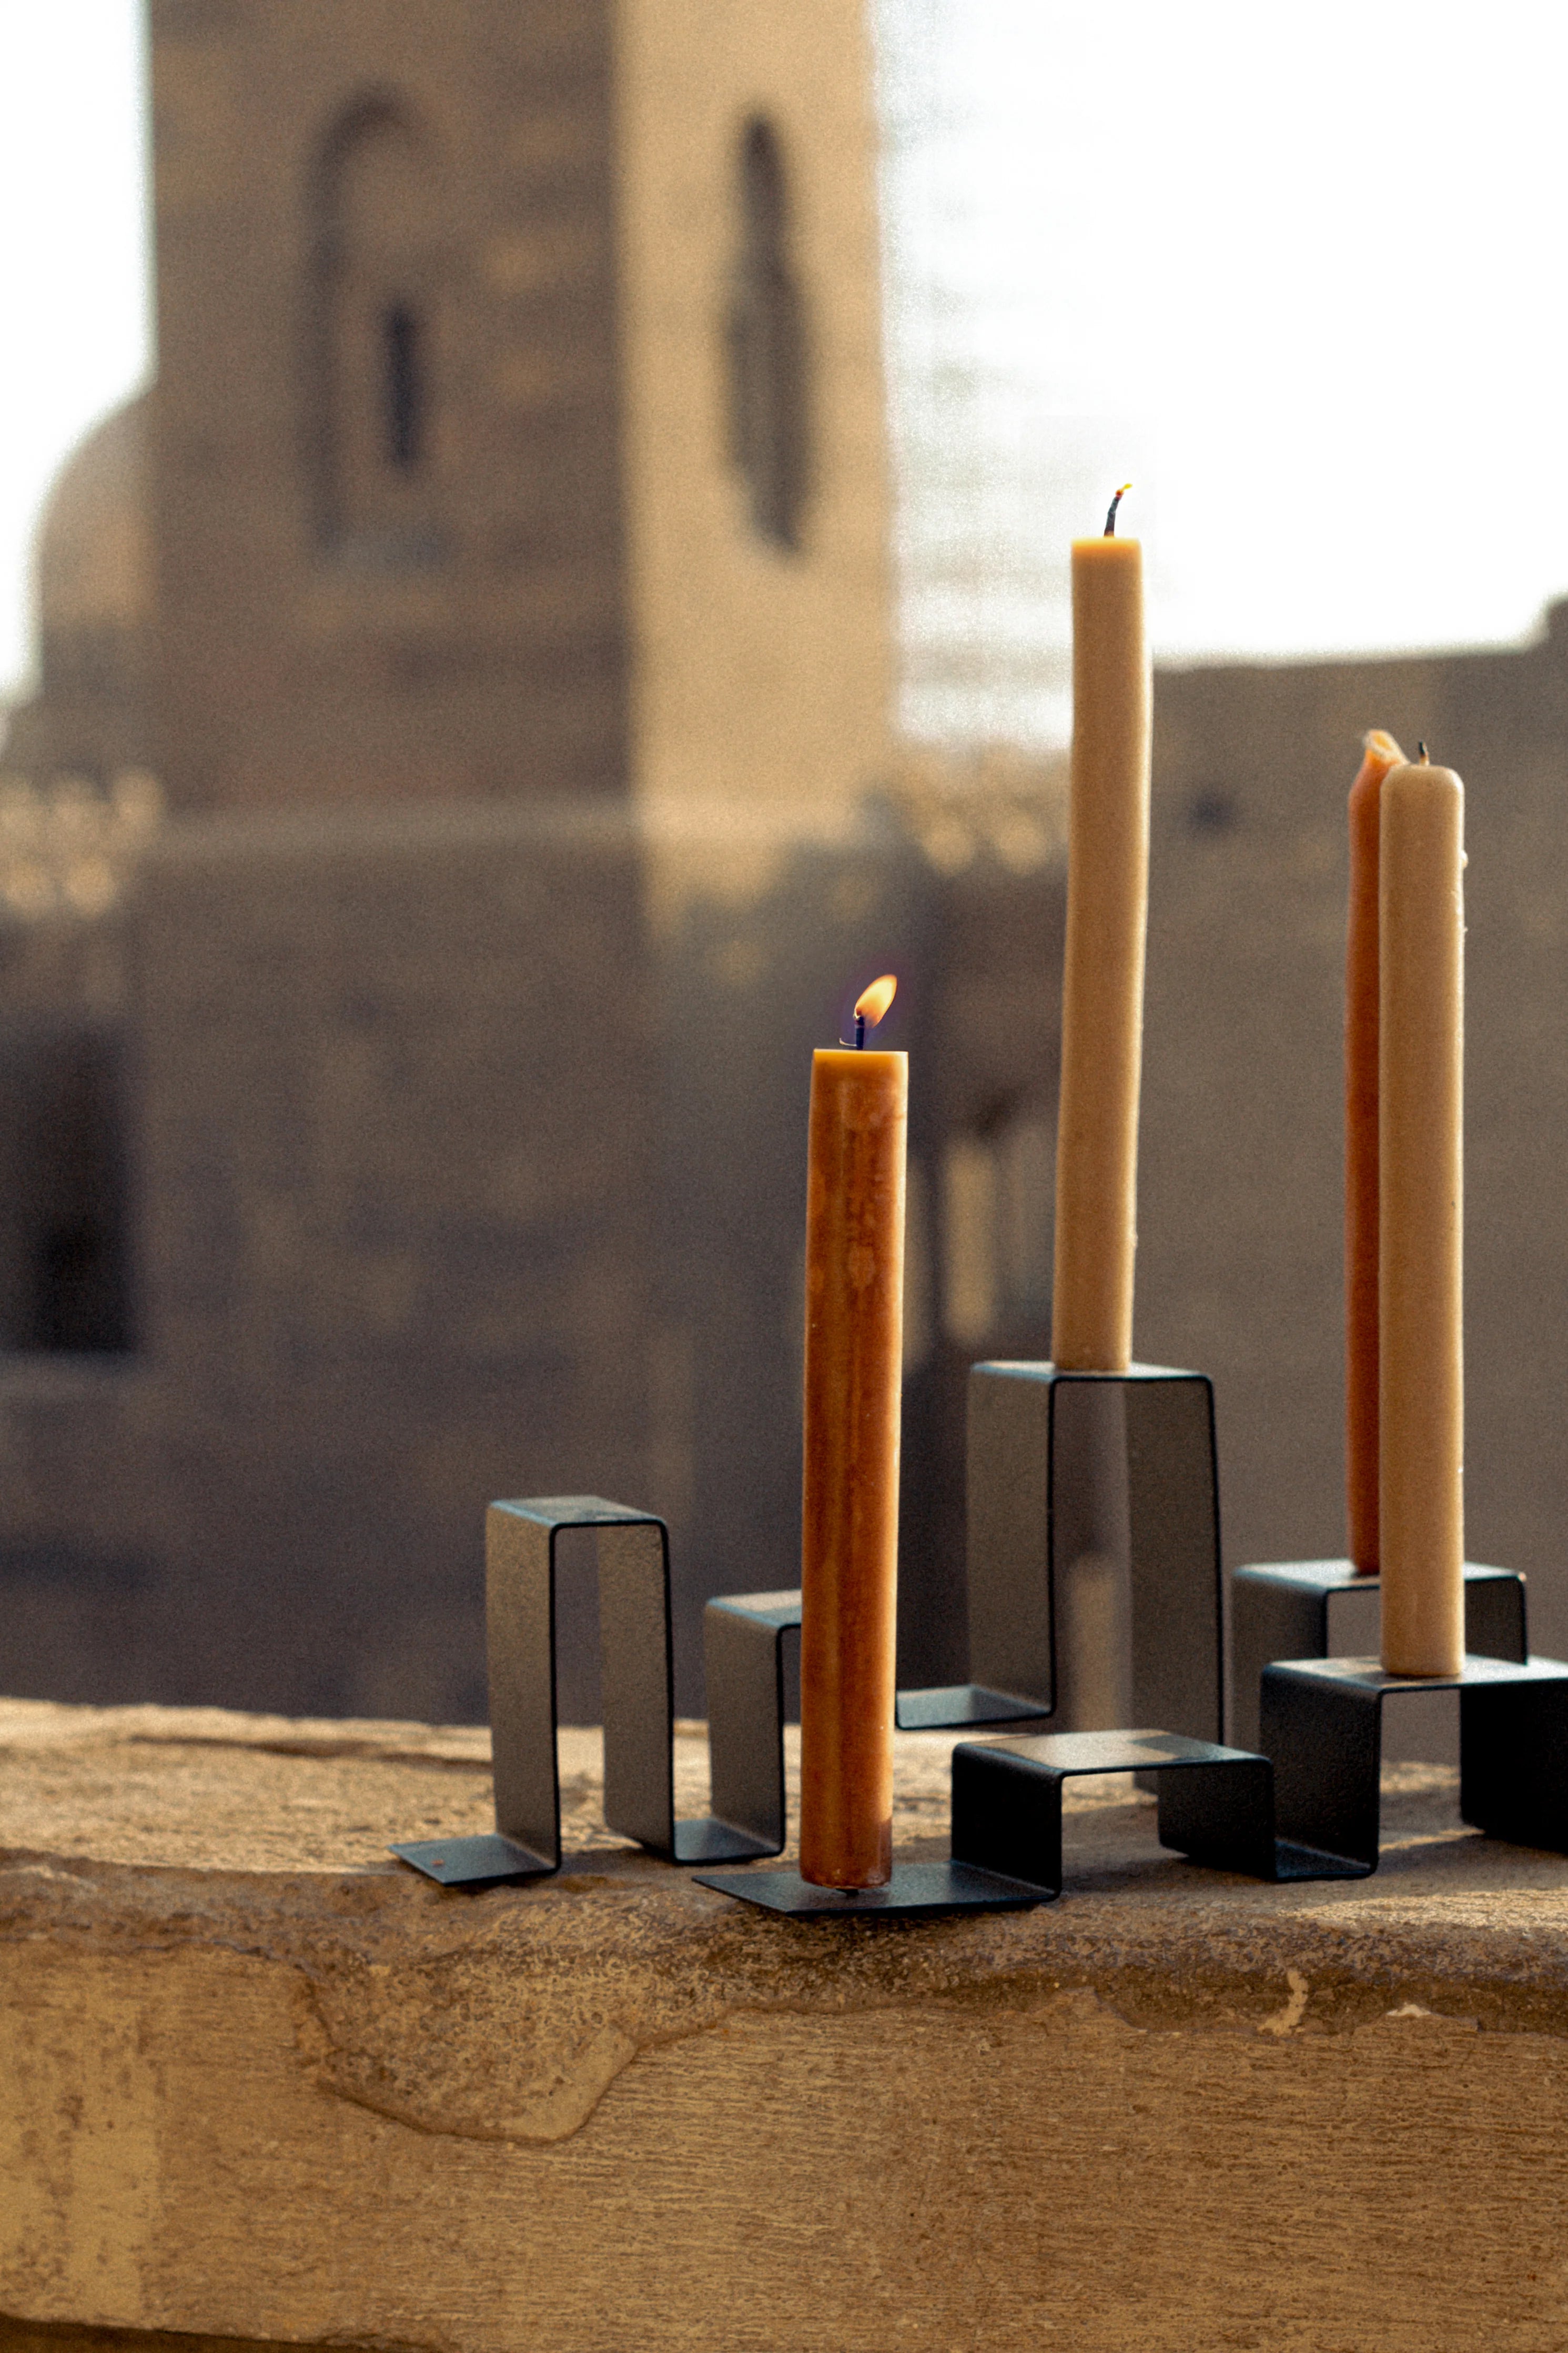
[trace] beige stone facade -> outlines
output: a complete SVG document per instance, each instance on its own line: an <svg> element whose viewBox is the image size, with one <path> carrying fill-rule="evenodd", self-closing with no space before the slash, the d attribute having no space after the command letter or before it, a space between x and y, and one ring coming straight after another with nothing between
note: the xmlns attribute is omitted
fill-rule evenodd
<svg viewBox="0 0 1568 2353"><path fill-rule="evenodd" d="M186 0L153 10L161 375L152 410L159 626L158 765L180 808L363 798L666 795L842 805L884 756L889 685L873 132L865 27L856 0L813 0L784 16L756 0L697 10L659 0L472 0L437 11L417 0L262 0L218 8ZM775 429L798 442L799 523L787 545L752 526L736 400L771 401L770 299L791 305L798 352ZM752 125L772 141L780 183L764 254L748 257L743 150Z"/></svg>

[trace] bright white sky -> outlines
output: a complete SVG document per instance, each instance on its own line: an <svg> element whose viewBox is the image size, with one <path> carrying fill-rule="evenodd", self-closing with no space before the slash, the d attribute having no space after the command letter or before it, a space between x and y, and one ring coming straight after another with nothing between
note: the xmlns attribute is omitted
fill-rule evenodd
<svg viewBox="0 0 1568 2353"><path fill-rule="evenodd" d="M30 551L39 505L58 463L90 422L119 402L147 371L150 353L142 16L137 0L0 0L0 90L5 96L5 126L0 137L0 694L31 663Z"/></svg>
<svg viewBox="0 0 1568 2353"><path fill-rule="evenodd" d="M1315 0L1309 10L1226 0L876 0L889 147L884 189L890 272L889 362L906 490L900 531L912 723L939 732L1058 733L1066 538L1098 526L1110 486L1131 475L1125 521L1150 551L1158 646L1170 655L1280 654L1505 640L1531 630L1546 598L1568 589L1568 185L1561 118L1568 36L1546 0ZM29 534L51 472L85 426L132 386L149 364L138 0L0 0L0 684L29 661L26 581Z"/></svg>

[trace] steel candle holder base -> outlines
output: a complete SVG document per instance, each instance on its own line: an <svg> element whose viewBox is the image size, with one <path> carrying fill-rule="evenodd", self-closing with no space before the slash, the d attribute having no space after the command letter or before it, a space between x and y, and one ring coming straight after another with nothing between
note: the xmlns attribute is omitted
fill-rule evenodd
<svg viewBox="0 0 1568 2353"><path fill-rule="evenodd" d="M1136 1363L1121 1375L1065 1371L1048 1362L994 1361L972 1366L967 1400L966 1477L967 1588L972 1687L1043 1719L1057 1713L1061 1687L1062 1603L1065 1480L1074 1473L1064 1455L1063 1411L1070 1398L1086 1405L1085 1392L1115 1392L1124 1422L1127 1533L1126 1708L1134 1722L1155 1723L1193 1739L1224 1738L1222 1607L1217 1467L1212 1383L1200 1372ZM954 1708L934 1720L950 1728L987 1719ZM897 1720L907 1729L914 1723L904 1694Z"/></svg>
<svg viewBox="0 0 1568 2353"><path fill-rule="evenodd" d="M894 1863L890 1883L879 1889L840 1890L816 1885L792 1871L756 1871L698 1874L696 1883L789 1917L809 1919L934 1915L988 1910L1024 1910L1047 1900L1054 1891L952 1858L948 1862Z"/></svg>
<svg viewBox="0 0 1568 2353"><path fill-rule="evenodd" d="M388 1851L441 1885L479 1892L489 1887L549 1874L553 1866L515 1841L495 1833L409 1842L392 1846Z"/></svg>
<svg viewBox="0 0 1568 2353"><path fill-rule="evenodd" d="M1457 1689L1460 1695L1460 1814L1470 1826L1511 1843L1568 1853L1568 1663L1540 1658L1521 1662L1470 1654L1457 1676L1405 1680L1385 1674L1376 1658L1306 1659L1272 1662L1261 1672L1260 1743L1273 1762L1278 1829L1282 1837L1332 1859L1347 1875L1368 1876L1378 1867L1383 1710L1386 1703L1405 1694Z"/></svg>
<svg viewBox="0 0 1568 2353"><path fill-rule="evenodd" d="M1244 1566L1231 1577L1232 1738L1241 1745L1258 1742L1260 1676L1269 1662L1359 1653L1377 1635L1352 1625L1360 1598L1380 1594L1380 1577L1359 1575L1348 1558ZM1520 1663L1529 1657L1526 1579L1520 1573L1468 1563L1464 1569L1466 1651Z"/></svg>
<svg viewBox="0 0 1568 2353"><path fill-rule="evenodd" d="M801 1626L801 1594L794 1590L716 1598L705 1606L703 1626L712 1801L717 1814L757 1841L753 1852L769 1856L782 1852L786 1839L784 1641ZM951 1729L1036 1721L1046 1712L1040 1703L973 1683L902 1690L896 1694L895 1723L900 1730Z"/></svg>
<svg viewBox="0 0 1568 2353"><path fill-rule="evenodd" d="M1361 1875L1340 1859L1277 1835L1273 1767L1267 1757L1158 1731L1114 1731L1053 1735L956 1747L952 1760L952 1852L954 1858L1027 1881L1053 1897L1063 1888L1062 1807L1066 1781L1085 1775L1124 1774L1153 1778L1158 1799L1157 1830L1161 1843L1207 1867L1275 1882Z"/></svg>
<svg viewBox="0 0 1568 2353"><path fill-rule="evenodd" d="M712 1816L676 1820L673 1775L673 1656L668 1530L659 1517L595 1497L561 1497L491 1504L487 1517L487 1634L497 1830L495 1836L423 1841L392 1846L393 1853L442 1885L473 1889L554 1873L562 1860L557 1736L554 1589L558 1537L566 1529L592 1529L597 1535L605 1754L604 1812L607 1827L674 1862L690 1863L739 1860L779 1852L784 1841L725 1815L721 1793Z"/></svg>
<svg viewBox="0 0 1568 2353"><path fill-rule="evenodd" d="M728 1597L708 1604L704 1622L713 1811L701 1819L676 1820L673 1788L673 1651L668 1528L658 1517L593 1495L493 1503L487 1516L487 1629L496 1810L494 1835L397 1843L391 1852L443 1886L478 1888L554 1873L561 1866L554 1607L557 1538L567 1529L593 1529L598 1540L606 1825L656 1854L686 1866L771 1858L785 1845L783 1638L801 1622L799 1591ZM992 1363L972 1368L969 1402L967 1586L971 1681L897 1694L896 1725L908 1731L1037 1724L1058 1706L1058 1400L1085 1387L1114 1388L1124 1400L1130 1538L1131 1690L1139 1710L1195 1737L1222 1730L1223 1695L1216 1474L1211 1384L1202 1374L1136 1365L1124 1375L1065 1374L1047 1363ZM904 1865L874 1909L927 1911L1042 1898L979 1886L973 1860L955 1855L954 1866ZM782 1907L814 1913L867 1906L867 1898L800 1889Z"/></svg>
<svg viewBox="0 0 1568 2353"><path fill-rule="evenodd" d="M897 1865L889 1889L842 1892L816 1886L791 1871L700 1874L700 1883L789 1916L817 1919L887 1914L1021 1908L1056 1899L1064 1885L1062 1821L1064 1785L1077 1776L1115 1774L1152 1778L1157 1790L1159 1841L1198 1864L1275 1883L1361 1877L1365 1868L1354 1859L1278 1835L1273 1767L1268 1757L1159 1731L1113 1731L1027 1736L958 1746L952 1753L952 1856L947 1863Z"/></svg>

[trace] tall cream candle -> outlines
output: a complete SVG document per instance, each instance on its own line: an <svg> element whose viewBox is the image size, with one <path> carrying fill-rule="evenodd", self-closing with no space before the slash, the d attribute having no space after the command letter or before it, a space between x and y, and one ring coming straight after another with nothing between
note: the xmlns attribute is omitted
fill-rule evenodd
<svg viewBox="0 0 1568 2353"><path fill-rule="evenodd" d="M1463 786L1455 772L1428 765L1423 761L1394 767L1382 783L1380 831L1379 1197L1380 1200L1380 1535L1383 1666L1388 1673L1415 1677L1455 1674L1463 1659L1462 1305Z"/></svg>
<svg viewBox="0 0 1568 2353"><path fill-rule="evenodd" d="M1141 543L1114 536L1115 501L1103 537L1077 541L1072 549L1074 706L1051 1352L1056 1365L1068 1370L1124 1371L1131 1353L1137 1143L1149 849L1151 678L1145 640Z"/></svg>
<svg viewBox="0 0 1568 2353"><path fill-rule="evenodd" d="M1379 1113L1379 854L1382 781L1405 756L1388 733L1374 729L1364 737L1364 756L1349 797L1350 883L1347 933L1345 1024L1345 1217L1347 1513L1349 1554L1358 1574L1376 1574L1379 1565L1378 1371L1380 1312L1378 1134Z"/></svg>

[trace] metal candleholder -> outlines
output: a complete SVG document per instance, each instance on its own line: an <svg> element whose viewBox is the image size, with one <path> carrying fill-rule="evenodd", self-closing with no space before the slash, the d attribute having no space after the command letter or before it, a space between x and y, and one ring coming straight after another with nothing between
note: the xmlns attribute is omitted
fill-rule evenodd
<svg viewBox="0 0 1568 2353"><path fill-rule="evenodd" d="M563 1530L591 1528L597 1535L605 1757L605 1818L609 1828L676 1862L714 1862L772 1854L784 1843L719 1815L676 1820L673 1776L673 1655L668 1529L658 1516L591 1496L494 1503L487 1514L487 1639L496 1810L496 1833L394 1845L391 1852L442 1885L469 1888L552 1874L562 1863L554 1608L557 1539Z"/></svg>
<svg viewBox="0 0 1568 2353"><path fill-rule="evenodd" d="M1366 1636L1349 1641L1339 1622L1356 1614L1352 1605L1358 1597L1380 1594L1380 1577L1358 1575L1349 1559L1242 1566L1231 1579L1232 1736L1239 1743L1261 1746L1258 1710L1261 1674L1270 1662L1326 1658L1362 1649ZM1521 1664L1529 1658L1526 1580L1521 1574L1494 1567L1467 1563L1464 1569L1466 1652Z"/></svg>
<svg viewBox="0 0 1568 2353"><path fill-rule="evenodd" d="M678 1822L673 1803L673 1671L668 1530L658 1516L590 1496L493 1504L487 1521L487 1617L496 1806L494 1834L397 1844L391 1851L440 1884L470 1888L550 1874L561 1867L554 1596L557 1535L565 1528L594 1528L599 1540L605 1820L610 1829L682 1864L768 1858L785 1845L783 1640L801 1620L798 1591L729 1597L709 1603L704 1619L713 1813ZM895 1719L901 1729L954 1729L1047 1719L1058 1704L1058 1398L1067 1387L1116 1385L1125 1398L1130 1546L1131 1686L1134 1700L1180 1738L1203 1741L1220 1731L1223 1705L1218 1525L1212 1388L1205 1376L1146 1366L1121 1375L1062 1373L1047 1364L986 1364L973 1368L969 1401L968 1585L971 1680L962 1684L900 1692ZM852 1892L815 1888L793 1872L728 1873L703 1883L797 1917L956 1910L1038 1903L1050 1889L956 1852L948 1864L897 1864L889 1888Z"/></svg>
<svg viewBox="0 0 1568 2353"><path fill-rule="evenodd" d="M1059 1405L1069 1388L1118 1388L1125 1408L1129 1580L1126 1633L1132 1705L1171 1731L1066 1734L960 1746L954 1753L952 1860L946 1865L896 1865L889 1888L849 1893L818 1888L792 1872L704 1873L701 1884L797 1917L981 1908L1048 1900L1060 1890L1060 1781L1074 1773L1184 1769L1184 1785L1210 1793L1204 1804L1168 1798L1161 1778L1161 1822L1201 1834L1215 1855L1245 1852L1264 1877L1290 1865L1275 1852L1268 1762L1215 1746L1223 1727L1222 1580L1212 1383L1203 1374L1138 1365L1123 1375L1064 1372L1047 1363L996 1363L973 1366L968 1397L967 1575L971 1681L960 1685L898 1694L896 1720L900 1729L952 1729L1050 1717L1058 1703L1060 1539L1064 1501ZM782 1727L763 1713L760 1672L752 1705L733 1717L710 1664L710 1713L717 1794L719 1746L744 1752L748 1786L767 1794L782 1832L784 1819ZM710 1602L708 1619L755 1620L752 1642L776 1641L800 1617L797 1593ZM1034 1775L1043 1829L1018 1830L1018 1782ZM1055 1862L1051 1866L1049 1819L1055 1805Z"/></svg>
<svg viewBox="0 0 1568 2353"><path fill-rule="evenodd" d="M1027 1909L1048 1900L1054 1891L953 1858L948 1861L893 1864L891 1881L879 1888L843 1890L816 1885L792 1870L697 1874L697 1883L788 1917L812 1919L952 1914L956 1912Z"/></svg>
<svg viewBox="0 0 1568 2353"><path fill-rule="evenodd" d="M1387 1676L1375 1658L1301 1659L1268 1664L1261 1674L1261 1743L1273 1761L1279 1828L1285 1838L1331 1859L1344 1875L1367 1876L1377 1869L1383 1711L1387 1701L1405 1694L1457 1688L1460 1695L1460 1813L1470 1826L1516 1844L1568 1852L1568 1663L1545 1659L1520 1662L1468 1654L1458 1676L1407 1679Z"/></svg>
<svg viewBox="0 0 1568 2353"><path fill-rule="evenodd" d="M1041 1716L1056 1714L1063 1651L1061 1530L1064 1510L1059 1409L1068 1391L1120 1389L1125 1412L1129 1576L1126 1631L1128 1698L1131 1719L1204 1742L1224 1738L1223 1588L1213 1389L1208 1376L1186 1370L1134 1364L1124 1375L1064 1371L1048 1363L994 1362L973 1366L968 1395L966 1500L971 1672L987 1687L1029 1704Z"/></svg>
<svg viewBox="0 0 1568 2353"><path fill-rule="evenodd" d="M1064 1388L1118 1385L1126 1394L1131 1576L1131 1692L1135 1706L1191 1737L1217 1738L1223 1731L1221 1579L1212 1385L1205 1375L1137 1365L1125 1375L1061 1373L1047 1363L985 1363L971 1368L967 1423L967 1599L972 1680L956 1685L900 1690L894 1717L900 1730L945 1730L1047 1720L1057 1709L1057 1552L1061 1495L1058 1407ZM704 1636L715 1809L781 1851L785 1841L782 1641L801 1624L801 1594L795 1590L721 1598L706 1605Z"/></svg>
<svg viewBox="0 0 1568 2353"><path fill-rule="evenodd" d="M762 1852L776 1855L785 1844L786 1815L784 1749L784 1640L801 1623L801 1595L795 1590L710 1600L703 1616L712 1799L724 1816L771 1841ZM950 1862L894 1864L891 1881L880 1889L840 1890L820 1887L792 1870L699 1875L699 1883L773 1911L800 1918L933 1914L970 1910L1022 1908L1042 1901L1042 1890L956 1859ZM969 1684L944 1691L911 1690L897 1694L896 1720L902 1726L1007 1720L1038 1713L1035 1707L1014 1701L1007 1715L950 1715L951 1708L990 1710L999 1696Z"/></svg>
<svg viewBox="0 0 1568 2353"><path fill-rule="evenodd" d="M1350 1864L1276 1835L1274 1769L1268 1757L1161 1732L1117 1731L1055 1735L958 1746L952 1756L952 1856L1035 1883L1049 1897L1063 1888L1062 1803L1066 1781L1082 1775L1126 1774L1152 1778L1158 1797L1157 1831L1161 1843L1204 1865L1274 1882L1359 1875Z"/></svg>
<svg viewBox="0 0 1568 2353"><path fill-rule="evenodd" d="M1022 1907L1052 1900L1062 1892L1062 1793L1068 1778L1091 1773L1153 1774L1157 1778L1161 1842L1190 1851L1201 1845L1203 1861L1267 1877L1276 1876L1271 1766L1267 1758L1163 1733L1114 1731L1020 1737L956 1746L952 1758L952 1855L948 1863L895 1865L891 1886L882 1890L843 1892L816 1887L791 1872L701 1874L700 1883L795 1917Z"/></svg>

